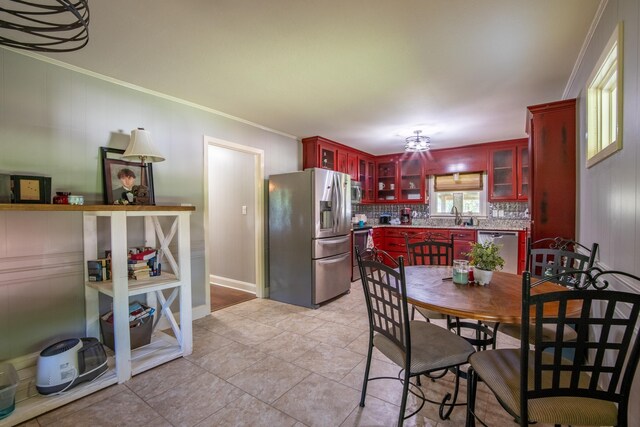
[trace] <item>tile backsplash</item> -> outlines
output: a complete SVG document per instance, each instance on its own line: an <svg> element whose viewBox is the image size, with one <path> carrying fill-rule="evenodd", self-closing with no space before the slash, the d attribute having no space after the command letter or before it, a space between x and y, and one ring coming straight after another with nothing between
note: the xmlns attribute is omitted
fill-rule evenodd
<svg viewBox="0 0 640 427"><path fill-rule="evenodd" d="M352 206L352 214L366 214L368 224L377 224L381 214L390 214L392 219L399 218L399 213L402 208L410 208L415 213L412 222L413 225L435 226L452 226L452 218L432 217L430 215L429 205L425 204L359 204ZM489 228L493 227L500 228L508 227L519 228L528 227L530 219L527 202L497 202L488 204L488 214L486 218L479 218L480 226L484 228ZM463 215L463 219L468 219L468 217Z"/></svg>

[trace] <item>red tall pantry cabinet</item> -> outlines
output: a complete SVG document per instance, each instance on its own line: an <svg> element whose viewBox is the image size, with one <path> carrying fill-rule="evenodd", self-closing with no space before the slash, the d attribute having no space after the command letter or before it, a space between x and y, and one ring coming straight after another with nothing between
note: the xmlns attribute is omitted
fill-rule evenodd
<svg viewBox="0 0 640 427"><path fill-rule="evenodd" d="M531 237L533 241L545 238L562 237L568 239L575 239L576 198L576 100L572 99L528 107L527 132L529 136L530 187L529 204L531 219Z"/></svg>

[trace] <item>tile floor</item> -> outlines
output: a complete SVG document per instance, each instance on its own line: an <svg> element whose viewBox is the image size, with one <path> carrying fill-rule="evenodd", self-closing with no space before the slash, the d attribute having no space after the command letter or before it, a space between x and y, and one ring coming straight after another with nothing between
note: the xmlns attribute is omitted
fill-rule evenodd
<svg viewBox="0 0 640 427"><path fill-rule="evenodd" d="M365 364L368 335L367 313L360 282L353 282L352 292L314 310L262 299L256 299L218 311L194 322L194 351L192 355L168 363L134 377L126 383L108 388L27 422L25 426L263 426L392 426L396 424L401 387L397 380L380 380L369 383L365 409L358 406ZM439 420L436 405L426 404L418 414L404 422L408 426L463 426L465 417L465 407L457 407L448 421ZM480 387L477 409L490 426L511 426L516 425L498 405L493 395ZM372 376L397 376L398 368L376 350L372 366ZM428 396L439 399L452 387L452 374L436 382L423 380L423 387ZM516 343L501 335L500 346L512 346ZM461 389L460 402L466 399L464 383ZM415 400L410 397L409 407L417 407Z"/></svg>

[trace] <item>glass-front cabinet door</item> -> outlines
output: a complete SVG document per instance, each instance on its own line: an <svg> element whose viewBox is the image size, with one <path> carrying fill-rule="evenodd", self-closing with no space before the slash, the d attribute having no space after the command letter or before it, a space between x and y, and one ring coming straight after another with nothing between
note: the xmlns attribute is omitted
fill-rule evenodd
<svg viewBox="0 0 640 427"><path fill-rule="evenodd" d="M376 195L377 193L376 202L393 202L398 200L396 188L397 176L397 158L388 158L383 160L379 160L377 163L377 182Z"/></svg>
<svg viewBox="0 0 640 427"><path fill-rule="evenodd" d="M509 148L490 150L489 155L490 166L489 183L489 188L490 192L489 197L490 201L497 200L516 200L516 169L516 147Z"/></svg>
<svg viewBox="0 0 640 427"><path fill-rule="evenodd" d="M399 197L401 202L420 203L424 203L425 191L425 178L423 168L423 160L418 156L415 155L407 158L403 158L399 160L400 176L400 192Z"/></svg>

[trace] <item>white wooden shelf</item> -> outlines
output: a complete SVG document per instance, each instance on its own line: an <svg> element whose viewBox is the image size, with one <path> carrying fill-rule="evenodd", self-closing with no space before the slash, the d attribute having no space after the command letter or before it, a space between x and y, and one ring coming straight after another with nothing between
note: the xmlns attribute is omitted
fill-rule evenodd
<svg viewBox="0 0 640 427"><path fill-rule="evenodd" d="M10 204L0 204L0 211L51 211L82 212L83 218L86 336L100 338L99 319L99 293L105 294L113 299L115 353L107 349L109 369L101 376L92 382L79 385L59 395L43 396L37 393L35 384L37 353L19 358L13 361L20 379L16 396L16 408L10 415L0 421L0 427L16 425L114 384L125 382L135 375L177 358L191 354L192 350L191 262L190 245L190 215L194 208L189 206L46 205ZM127 267L127 255L129 244L127 237L127 218L144 218L144 241L132 246L146 246L158 248L162 253L162 263L163 273L159 276L141 280L128 280ZM150 344L136 349L130 349L129 320L129 296L146 294L147 304L156 308L155 316L166 318L171 327L172 335L157 330L153 332ZM89 282L86 260L98 259L98 217L108 217L110 222L110 245L112 260L112 280L103 282ZM170 307L175 300L180 307L180 324L174 317ZM173 238L177 238L177 258L173 256L169 247ZM163 229L162 218L165 224L171 222L168 230ZM170 296L164 295L171 289Z"/></svg>
<svg viewBox="0 0 640 427"><path fill-rule="evenodd" d="M133 296L171 288L179 286L179 282L175 275L168 273L163 273L159 276L146 278L141 280L128 280L128 295ZM113 297L113 282L109 280L99 282L91 281L85 282L86 286L90 287L99 291L101 293Z"/></svg>

